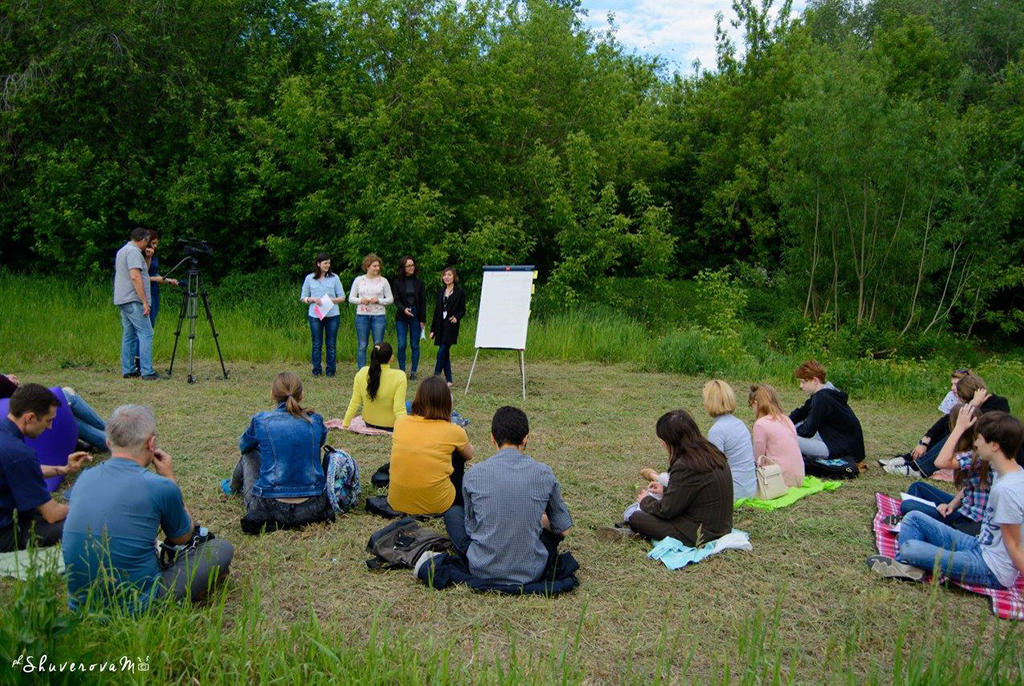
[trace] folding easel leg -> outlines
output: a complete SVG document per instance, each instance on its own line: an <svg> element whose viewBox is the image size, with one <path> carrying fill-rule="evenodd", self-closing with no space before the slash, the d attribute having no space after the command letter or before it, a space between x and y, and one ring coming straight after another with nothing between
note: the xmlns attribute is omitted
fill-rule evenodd
<svg viewBox="0 0 1024 686"><path fill-rule="evenodd" d="M525 366L525 354L524 350L520 350L520 364L521 368L522 388L522 395L524 402L526 398L526 389Z"/></svg>
<svg viewBox="0 0 1024 686"><path fill-rule="evenodd" d="M468 395L468 392L479 354L479 348L477 348L475 354L474 358L468 378L465 390L465 394Z"/></svg>

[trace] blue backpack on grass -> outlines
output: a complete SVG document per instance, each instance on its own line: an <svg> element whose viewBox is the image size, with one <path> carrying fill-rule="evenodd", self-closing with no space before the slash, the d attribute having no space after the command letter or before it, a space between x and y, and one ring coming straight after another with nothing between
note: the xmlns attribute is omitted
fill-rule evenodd
<svg viewBox="0 0 1024 686"><path fill-rule="evenodd" d="M345 451L335 449L328 445L324 445L324 470L326 478L326 493L335 513L344 513L353 508L357 503L361 488L358 463Z"/></svg>

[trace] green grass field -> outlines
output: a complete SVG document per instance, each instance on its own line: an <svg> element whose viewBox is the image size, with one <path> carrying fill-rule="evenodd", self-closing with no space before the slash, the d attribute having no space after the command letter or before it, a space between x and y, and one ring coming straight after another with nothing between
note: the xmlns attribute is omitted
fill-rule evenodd
<svg viewBox="0 0 1024 686"><path fill-rule="evenodd" d="M310 379L305 364L232 362L230 381L219 380L214 362L201 360L198 384L187 385L182 375L157 383L122 380L111 364L59 368L36 359L15 369L22 380L73 386L104 415L125 401L151 404L157 413L159 442L172 456L186 504L198 521L238 546L230 577L220 596L197 608L170 608L136 619L111 614L76 618L63 610L63 587L53 576L31 584L0 582L0 659L0 683L19 678L7 665L22 652L87 663L133 655L149 659L150 672L117 676L117 680L222 683L258 680L294 684L335 680L384 683L461 682L497 683L720 682L1019 683L1024 652L1018 627L992 617L987 599L949 589L881 580L866 570L864 558L875 551L870 526L876 491L899 493L910 481L883 474L873 460L909 447L936 415L937 396L921 402L857 401L872 467L866 476L777 512L738 510L734 526L750 533L754 552L728 552L675 573L646 558L647 544L602 544L594 528L615 521L640 484L637 469L666 460L653 432L657 416L677 406L692 410L705 430L710 423L699 401L701 378L641 371L629 366L529 361L528 400L519 401L517 363L500 357L482 361L469 396L456 392L456 408L473 421L467 430L480 455L487 456L490 415L500 404L521 404L531 419L530 454L553 467L576 523L564 546L581 562L580 589L568 596L514 598L477 594L460 587L436 593L417 583L408 572L371 573L364 564L366 539L385 522L358 509L330 525L249 538L240 532L241 501L224 497L217 486L237 460L237 440L252 413L270 407L269 381L282 368L299 372L306 381L307 404L328 417L341 415L348 400L350 359L337 379ZM388 459L389 439L332 433L330 442L356 456L367 494L372 470ZM786 407L802 402L798 388L781 388ZM456 383L465 379L469 363L461 358L455 364ZM726 377L738 389L755 379Z"/></svg>

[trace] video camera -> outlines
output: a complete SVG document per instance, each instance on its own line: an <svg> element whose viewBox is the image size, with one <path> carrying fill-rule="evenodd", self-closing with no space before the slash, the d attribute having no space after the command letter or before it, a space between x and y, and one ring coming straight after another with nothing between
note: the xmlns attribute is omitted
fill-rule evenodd
<svg viewBox="0 0 1024 686"><path fill-rule="evenodd" d="M208 257L212 257L213 253L211 246L205 241L192 237L181 237L177 239L177 244L182 247L183 253L186 257L196 259Z"/></svg>

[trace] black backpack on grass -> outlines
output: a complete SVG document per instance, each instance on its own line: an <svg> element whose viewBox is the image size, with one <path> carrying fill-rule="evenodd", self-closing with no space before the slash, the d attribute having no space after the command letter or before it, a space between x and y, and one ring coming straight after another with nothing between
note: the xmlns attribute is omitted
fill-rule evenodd
<svg viewBox="0 0 1024 686"><path fill-rule="evenodd" d="M422 527L411 517L406 517L394 522L372 534L365 550L374 557L365 562L371 570L383 570L407 568L413 568L419 557L426 551L445 552L450 548L450 540L434 530Z"/></svg>
<svg viewBox="0 0 1024 686"><path fill-rule="evenodd" d="M823 458L804 456L805 474L825 479L853 479L860 475L858 464L851 458L845 457Z"/></svg>

